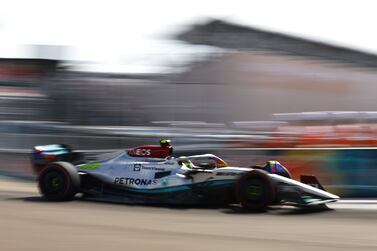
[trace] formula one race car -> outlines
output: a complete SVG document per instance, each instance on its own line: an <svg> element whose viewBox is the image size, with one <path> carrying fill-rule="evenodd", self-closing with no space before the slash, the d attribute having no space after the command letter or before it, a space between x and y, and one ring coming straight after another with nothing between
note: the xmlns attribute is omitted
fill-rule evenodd
<svg viewBox="0 0 377 251"><path fill-rule="evenodd" d="M301 207L315 206L337 201L339 197L325 191L314 176L303 176L301 180L307 184L293 180L288 170L277 161L269 161L265 166L241 167L231 167L222 159L212 154L190 156L172 157L172 147L169 140L161 140L159 145L150 145L142 146L123 151L98 156L93 160L89 161L80 153L74 151L65 145L35 146L32 155L32 162L34 170L38 175L38 182L40 191L47 200L55 201L70 200L79 192L86 198L131 203L161 203L186 205L215 204L231 204L238 203L248 210L264 210L271 205L291 205Z"/></svg>

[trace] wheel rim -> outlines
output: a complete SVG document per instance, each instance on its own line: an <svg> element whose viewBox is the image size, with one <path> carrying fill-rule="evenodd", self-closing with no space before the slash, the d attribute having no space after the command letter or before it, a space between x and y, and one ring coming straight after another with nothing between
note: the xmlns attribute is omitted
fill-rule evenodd
<svg viewBox="0 0 377 251"><path fill-rule="evenodd" d="M53 177L51 180L51 186L54 188L60 187L59 186L61 182L60 178L58 177Z"/></svg>
<svg viewBox="0 0 377 251"><path fill-rule="evenodd" d="M258 197L262 194L261 187L256 185L251 185L247 187L246 190L247 195L250 196Z"/></svg>
<svg viewBox="0 0 377 251"><path fill-rule="evenodd" d="M247 202L254 204L258 204L264 201L266 197L266 189L265 184L261 181L252 179L245 182L242 188L244 197L245 198Z"/></svg>
<svg viewBox="0 0 377 251"><path fill-rule="evenodd" d="M66 185L66 180L64 174L58 171L54 170L51 171L46 173L43 178L43 192L46 194L60 194L65 192L67 184Z"/></svg>

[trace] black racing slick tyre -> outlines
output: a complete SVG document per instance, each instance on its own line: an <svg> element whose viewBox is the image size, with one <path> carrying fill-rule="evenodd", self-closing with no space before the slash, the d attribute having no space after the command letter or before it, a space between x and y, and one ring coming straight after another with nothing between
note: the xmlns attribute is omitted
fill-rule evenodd
<svg viewBox="0 0 377 251"><path fill-rule="evenodd" d="M266 172L259 170L253 170L249 172L242 175L236 185L235 191L237 200L242 206L244 208L250 211L266 211L268 206L272 204L275 198L275 190L274 186L271 181Z"/></svg>
<svg viewBox="0 0 377 251"><path fill-rule="evenodd" d="M73 198L78 191L80 186L80 178L78 173L75 167L71 164L67 162L52 162L47 165L40 173L38 177L38 185L41 193L46 200L51 201L65 201L73 199Z"/></svg>

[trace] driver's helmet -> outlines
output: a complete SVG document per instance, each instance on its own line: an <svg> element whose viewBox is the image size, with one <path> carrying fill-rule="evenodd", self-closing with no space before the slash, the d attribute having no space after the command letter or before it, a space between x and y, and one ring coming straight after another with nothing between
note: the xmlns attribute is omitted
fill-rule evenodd
<svg viewBox="0 0 377 251"><path fill-rule="evenodd" d="M264 169L270 173L274 173L288 178L292 178L291 174L290 173L280 162L276 161L268 161L264 167Z"/></svg>
<svg viewBox="0 0 377 251"><path fill-rule="evenodd" d="M173 153L173 148L170 143L171 143L171 140L167 139L161 139L160 142L160 146L164 148L168 148L169 150L169 155L172 155Z"/></svg>
<svg viewBox="0 0 377 251"><path fill-rule="evenodd" d="M166 139L161 139L160 141L160 145L161 147L165 147L172 146L170 145L171 141L172 140Z"/></svg>

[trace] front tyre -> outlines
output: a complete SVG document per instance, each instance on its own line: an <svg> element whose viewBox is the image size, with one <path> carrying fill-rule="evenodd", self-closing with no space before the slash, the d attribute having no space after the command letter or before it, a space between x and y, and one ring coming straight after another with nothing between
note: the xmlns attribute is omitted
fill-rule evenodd
<svg viewBox="0 0 377 251"><path fill-rule="evenodd" d="M52 162L47 165L40 173L38 180L38 184L40 191L45 199L51 201L62 201L71 200L79 190L80 182L80 178L75 167L71 164L67 162Z"/></svg>
<svg viewBox="0 0 377 251"><path fill-rule="evenodd" d="M248 172L241 176L236 186L235 193L236 191L236 197L238 201L242 206L244 208L251 211L265 211L269 205L271 205L274 200L275 196L275 189L267 173L263 171L259 170L253 170Z"/></svg>

